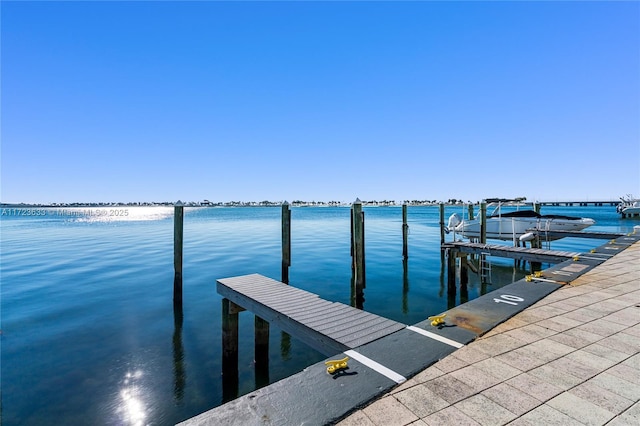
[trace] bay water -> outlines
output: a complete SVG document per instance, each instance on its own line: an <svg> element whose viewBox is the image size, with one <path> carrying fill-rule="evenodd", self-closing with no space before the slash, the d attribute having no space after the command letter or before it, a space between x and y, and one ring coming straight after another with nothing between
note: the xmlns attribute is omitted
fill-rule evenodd
<svg viewBox="0 0 640 426"><path fill-rule="evenodd" d="M173 307L173 207L34 208L29 215L4 209L0 222L1 334L1 422L7 425L77 424L106 425L174 424L219 405L230 396L224 394L221 377L221 298L216 292L216 279L258 272L279 281L281 272L281 208L268 207L185 208L184 225L183 311L176 314ZM447 298L446 279L440 252L439 210L437 206L408 207L409 234L409 260L402 265L402 219L400 207L365 207L366 269L365 310L410 325L521 278L529 271L515 267L512 260L492 258L492 283L482 286L476 274L470 274L468 292ZM348 207L292 207L292 258L289 283L331 301L351 304L350 211ZM327 357L271 326L268 382L275 382ZM245 311L239 315L239 375L237 396L256 389L253 344L254 315ZM631 232L640 221L620 219L613 206L544 207L542 212L595 218L594 231ZM553 250L587 251L605 242L598 240L567 238L550 243ZM454 212L462 215L467 207L446 206L445 218Z"/></svg>

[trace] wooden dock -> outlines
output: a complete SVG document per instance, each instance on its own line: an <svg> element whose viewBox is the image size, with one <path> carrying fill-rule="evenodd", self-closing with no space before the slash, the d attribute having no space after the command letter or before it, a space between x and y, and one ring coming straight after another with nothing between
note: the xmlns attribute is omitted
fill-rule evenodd
<svg viewBox="0 0 640 426"><path fill-rule="evenodd" d="M217 280L217 290L219 294L239 306L252 312L259 317L297 338L322 353L332 355L361 346L405 328L406 325L340 303L323 300L318 295L285 284L259 274L247 275Z"/></svg>
<svg viewBox="0 0 640 426"><path fill-rule="evenodd" d="M559 263L578 256L580 253L574 252L514 247L496 244L487 244L463 242L449 242L443 244L441 248L452 250L460 253L503 257L530 262L547 263Z"/></svg>
<svg viewBox="0 0 640 426"><path fill-rule="evenodd" d="M528 229L529 232L537 233L540 240L543 241L547 238L570 237L584 238L591 239L614 239L626 235L625 233L604 232L600 231L549 231L541 229Z"/></svg>

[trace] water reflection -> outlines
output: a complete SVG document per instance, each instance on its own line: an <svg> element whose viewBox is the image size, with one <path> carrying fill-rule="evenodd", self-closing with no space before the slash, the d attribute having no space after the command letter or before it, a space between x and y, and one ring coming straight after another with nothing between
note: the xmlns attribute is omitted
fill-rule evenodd
<svg viewBox="0 0 640 426"><path fill-rule="evenodd" d="M409 289L408 266L408 259L405 257L403 260L403 281L402 304L402 311L405 315L409 312L409 308L408 297Z"/></svg>
<svg viewBox="0 0 640 426"><path fill-rule="evenodd" d="M133 372L127 372L123 381L123 384L119 392L119 400L117 404L117 412L123 424L134 426L145 424L145 420L147 416L144 400L144 390L139 382L143 375L142 370L137 370Z"/></svg>
<svg viewBox="0 0 640 426"><path fill-rule="evenodd" d="M280 347L280 351L282 360L289 360L290 358L291 340L291 336L287 333L283 331L281 333Z"/></svg>
<svg viewBox="0 0 640 426"><path fill-rule="evenodd" d="M182 306L174 304L174 323L173 346L174 374L174 396L176 403L181 403L183 399L186 380L186 372L184 364L184 349L182 339L183 318L184 318Z"/></svg>

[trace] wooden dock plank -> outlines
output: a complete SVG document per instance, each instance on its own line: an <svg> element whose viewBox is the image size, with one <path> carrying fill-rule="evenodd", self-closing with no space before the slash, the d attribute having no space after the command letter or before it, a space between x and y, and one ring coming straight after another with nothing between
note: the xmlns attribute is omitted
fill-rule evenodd
<svg viewBox="0 0 640 426"><path fill-rule="evenodd" d="M351 325L348 327L335 327L325 333L338 341L344 341L353 340L353 336L359 336L362 332L366 331L367 333L374 332L387 327L391 324L390 320L384 318L378 317L379 318L367 319Z"/></svg>
<svg viewBox="0 0 640 426"><path fill-rule="evenodd" d="M388 327L383 328L373 331L369 334L363 334L360 336L353 336L352 340L345 340L344 343L351 347L358 347L370 342L377 340L380 338L387 336L398 330L395 326L391 325L386 326Z"/></svg>
<svg viewBox="0 0 640 426"><path fill-rule="evenodd" d="M340 311L336 311L334 314L327 316L314 318L312 321L308 321L304 320L303 322L309 326L319 330L324 330L330 328L336 321L340 321L344 322L349 321L355 318L359 314L352 309L341 309Z"/></svg>
<svg viewBox="0 0 640 426"><path fill-rule="evenodd" d="M220 279L217 283L218 293L240 306L289 333L318 350L329 355L355 348L354 344L361 345L371 342L406 327L405 325L340 303L327 301L312 293L285 284L258 274Z"/></svg>
<svg viewBox="0 0 640 426"><path fill-rule="evenodd" d="M341 304L330 303L333 306L327 307L326 311L322 310L311 310L296 317L297 320L303 322L309 322L314 319L322 318L326 318L334 314L345 311L344 310L345 305Z"/></svg>
<svg viewBox="0 0 640 426"><path fill-rule="evenodd" d="M338 341L342 337L351 333L355 333L363 329L374 327L381 322L387 321L385 318L379 317L370 318L361 316L354 316L354 317L336 321L330 324L326 324L320 328L315 328L330 336ZM348 328L344 326L348 324Z"/></svg>
<svg viewBox="0 0 640 426"><path fill-rule="evenodd" d="M463 253L472 254L483 254L491 256L505 257L533 262L550 263L559 263L578 255L580 253L574 252L549 250L513 247L504 245L492 244L471 243L467 242L451 242L442 244L442 247L455 250Z"/></svg>

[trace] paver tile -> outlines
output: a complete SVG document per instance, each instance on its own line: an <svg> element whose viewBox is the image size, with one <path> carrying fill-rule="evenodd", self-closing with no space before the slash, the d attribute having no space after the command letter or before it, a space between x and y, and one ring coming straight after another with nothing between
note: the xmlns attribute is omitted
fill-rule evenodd
<svg viewBox="0 0 640 426"><path fill-rule="evenodd" d="M559 342L549 339L540 340L532 343L527 347L532 350L539 356L544 356L544 359L551 361L560 357L568 354L575 351L575 348L572 347Z"/></svg>
<svg viewBox="0 0 640 426"><path fill-rule="evenodd" d="M526 343L531 343L544 338L557 334L557 331L547 328L545 328L537 324L531 324L524 327L522 327L503 333L506 335L522 341Z"/></svg>
<svg viewBox="0 0 640 426"><path fill-rule="evenodd" d="M629 356L628 354L613 350L602 345L598 343L594 343L581 349L581 351L589 353L608 360L613 362L614 364L622 361L628 358Z"/></svg>
<svg viewBox="0 0 640 426"><path fill-rule="evenodd" d="M623 413L612 421L606 426L623 426L636 425L640 424L640 402L637 402L628 410Z"/></svg>
<svg viewBox="0 0 640 426"><path fill-rule="evenodd" d="M589 380L598 386L599 386L625 398L635 401L640 400L640 386L614 376L605 372L598 375Z"/></svg>
<svg viewBox="0 0 640 426"><path fill-rule="evenodd" d="M474 363L473 366L482 371L499 379L503 381L508 379L514 377L523 372L523 370L518 369L498 360L498 359L494 357L492 358L488 358L479 362Z"/></svg>
<svg viewBox="0 0 640 426"><path fill-rule="evenodd" d="M560 316L563 318L567 318L584 323L591 321L596 320L602 317L602 314L591 313L584 307L567 313Z"/></svg>
<svg viewBox="0 0 640 426"><path fill-rule="evenodd" d="M389 391L389 395L393 395L408 389L419 385L423 383L416 380L415 379L415 375L414 377L407 380L403 383L395 387L391 390Z"/></svg>
<svg viewBox="0 0 640 426"><path fill-rule="evenodd" d="M624 364L619 364L613 366L605 372L609 374L636 384L640 384L640 370L634 368Z"/></svg>
<svg viewBox="0 0 640 426"><path fill-rule="evenodd" d="M393 396L421 419L422 418L451 405L448 402L441 398L429 388L423 385L419 385L398 393Z"/></svg>
<svg viewBox="0 0 640 426"><path fill-rule="evenodd" d="M427 417L421 420L431 426L455 425L458 426L479 426L480 424L469 417L458 409L452 406L450 406Z"/></svg>
<svg viewBox="0 0 640 426"><path fill-rule="evenodd" d="M506 381L505 383L543 402L552 398L562 392L562 389L557 386L546 382L537 377L527 373L523 373Z"/></svg>
<svg viewBox="0 0 640 426"><path fill-rule="evenodd" d="M445 373L451 372L469 365L470 364L457 358L451 355L450 355L438 361L435 365L436 368Z"/></svg>
<svg viewBox="0 0 640 426"><path fill-rule="evenodd" d="M603 425L616 415L588 401L570 393L564 392L547 402L548 405L586 425Z"/></svg>
<svg viewBox="0 0 640 426"><path fill-rule="evenodd" d="M514 368L517 368L523 371L527 371L545 364L550 361L536 356L529 351L525 350L528 348L520 348L513 351L501 354L493 358Z"/></svg>
<svg viewBox="0 0 640 426"><path fill-rule="evenodd" d="M501 383L482 392L483 395L505 408L516 415L521 415L531 410L541 404L542 402L524 392L505 383Z"/></svg>
<svg viewBox="0 0 640 426"><path fill-rule="evenodd" d="M640 324L633 326L626 329L621 332L623 334L632 335L630 336L640 337Z"/></svg>
<svg viewBox="0 0 640 426"><path fill-rule="evenodd" d="M559 342L577 349L581 348L598 341L603 339L603 336L584 330L573 328L560 333L550 337L549 339Z"/></svg>
<svg viewBox="0 0 640 426"><path fill-rule="evenodd" d="M588 401L612 413L617 414L621 413L631 406L634 402L630 400L601 387L590 380L569 390L568 392Z"/></svg>
<svg viewBox="0 0 640 426"><path fill-rule="evenodd" d="M565 390L569 389L585 381L584 380L565 372L558 368L556 368L550 364L548 364L532 370L527 373L544 381Z"/></svg>
<svg viewBox="0 0 640 426"><path fill-rule="evenodd" d="M622 364L640 370L640 353L637 354L632 356L623 361Z"/></svg>
<svg viewBox="0 0 640 426"><path fill-rule="evenodd" d="M484 426L496 426L503 425L517 417L515 414L481 394L476 394L453 405L468 416Z"/></svg>
<svg viewBox="0 0 640 426"><path fill-rule="evenodd" d="M426 386L437 395L449 403L453 404L476 393L473 388L449 375L445 375L425 383L424 386Z"/></svg>
<svg viewBox="0 0 640 426"><path fill-rule="evenodd" d="M623 333L619 333L605 338L600 342L602 345L614 350L630 355L634 355L640 351L640 339L633 337Z"/></svg>
<svg viewBox="0 0 640 426"><path fill-rule="evenodd" d="M486 373L471 364L470 366L455 371L449 374L455 378L471 387L476 392L480 392L501 382L501 379Z"/></svg>
<svg viewBox="0 0 640 426"><path fill-rule="evenodd" d="M580 363L570 358L566 357L562 357L549 363L548 365L558 370L563 371L572 375L584 381L602 372L601 368L596 368L591 366Z"/></svg>
<svg viewBox="0 0 640 426"><path fill-rule="evenodd" d="M477 349L475 345L467 345L455 351L453 354L455 357L469 364L472 364L489 358L489 355L484 352Z"/></svg>
<svg viewBox="0 0 640 426"><path fill-rule="evenodd" d="M471 344L477 349L491 356L495 356L523 346L526 343L504 334L499 334L485 339L481 339L474 342Z"/></svg>
<svg viewBox="0 0 640 426"><path fill-rule="evenodd" d="M364 413L363 411L359 410L337 423L337 426L375 426L377 425L370 420Z"/></svg>
<svg viewBox="0 0 640 426"><path fill-rule="evenodd" d="M417 420L419 418L406 407L393 397L387 396L376 401L363 409L364 414L376 425L385 426L392 424L397 425L406 425Z"/></svg>
<svg viewBox="0 0 640 426"><path fill-rule="evenodd" d="M591 353L583 348L567 355L566 356L567 358L590 367L604 371L617 363L615 362L597 355Z"/></svg>
<svg viewBox="0 0 640 426"><path fill-rule="evenodd" d="M577 330L582 330L586 331L606 337L624 330L627 326L602 319L597 321L592 321L576 327Z"/></svg>
<svg viewBox="0 0 640 426"><path fill-rule="evenodd" d="M545 320L544 325L549 328L556 331L561 332L575 327L583 323L581 322L564 317L553 317Z"/></svg>
<svg viewBox="0 0 640 426"><path fill-rule="evenodd" d="M522 327L530 323L523 320L518 317L519 314L498 325L491 330L491 332L495 332L495 334L501 333L517 328ZM487 333L480 337L480 339L489 337L489 333Z"/></svg>
<svg viewBox="0 0 640 426"><path fill-rule="evenodd" d="M544 320L545 322L551 318L556 316L561 315L567 312L567 309L555 306L551 306L547 305L539 306L537 304L533 307L529 308L524 312L529 312L533 313L537 316Z"/></svg>
<svg viewBox="0 0 640 426"><path fill-rule="evenodd" d="M584 426L583 424L561 412L547 405L542 405L510 423L510 426L538 426L543 425L547 426L551 425L558 426Z"/></svg>
<svg viewBox="0 0 640 426"><path fill-rule="evenodd" d="M417 374L412 378L419 383L423 383L433 379L441 376L446 374L436 366L432 366Z"/></svg>

